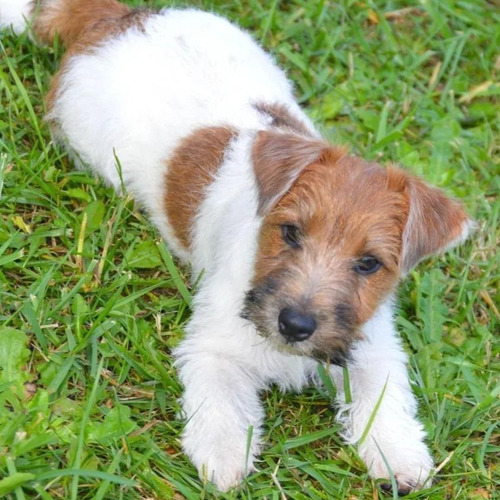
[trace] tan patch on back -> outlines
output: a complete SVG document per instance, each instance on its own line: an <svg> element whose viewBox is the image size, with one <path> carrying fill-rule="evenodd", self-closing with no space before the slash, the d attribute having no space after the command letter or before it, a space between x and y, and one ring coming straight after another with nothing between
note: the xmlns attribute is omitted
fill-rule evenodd
<svg viewBox="0 0 500 500"><path fill-rule="evenodd" d="M166 177L167 192L165 199L165 207L169 221L177 238L187 250L190 246L190 231L199 208L204 198L204 191L213 180L224 158L225 153L231 139L236 136L236 130L226 127L207 127L196 131L182 141L168 161L168 169Z"/></svg>
<svg viewBox="0 0 500 500"><path fill-rule="evenodd" d="M295 132L308 137L314 137L310 130L301 119L293 115L285 105L277 103L256 103L254 106L258 111L270 117L272 127L281 128L290 131Z"/></svg>

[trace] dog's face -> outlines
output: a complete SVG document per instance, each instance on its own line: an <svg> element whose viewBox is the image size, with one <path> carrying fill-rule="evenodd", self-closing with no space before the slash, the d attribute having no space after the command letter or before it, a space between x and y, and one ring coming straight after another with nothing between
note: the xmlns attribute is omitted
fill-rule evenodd
<svg viewBox="0 0 500 500"><path fill-rule="evenodd" d="M421 258L443 247L461 236L467 218L460 205L448 199L440 192L399 169L387 169L344 154L321 143L282 134L262 133L254 145L253 158L261 195L260 208L264 215L251 290L247 293L243 315L255 324L259 333L282 349L343 365L354 342L362 338L360 328L394 289L401 274L405 273ZM274 186L266 185L270 178Z"/></svg>

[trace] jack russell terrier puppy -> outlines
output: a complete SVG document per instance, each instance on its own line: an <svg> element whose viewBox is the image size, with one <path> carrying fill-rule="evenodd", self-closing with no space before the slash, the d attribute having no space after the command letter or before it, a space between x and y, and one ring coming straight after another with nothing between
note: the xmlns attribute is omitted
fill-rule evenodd
<svg viewBox="0 0 500 500"><path fill-rule="evenodd" d="M202 276L184 341L173 353L184 390L182 402L186 423L181 444L202 477L224 491L238 484L252 470L262 445L262 407L259 394L272 384L298 391L317 380L318 362L328 369L338 388L338 416L346 442L356 444L372 478L395 478L401 495L429 484L433 462L424 440L406 370L407 358L401 347L393 322L393 298L397 282L425 257L449 248L466 239L472 224L461 204L396 166L383 167L348 154L343 148L327 143L295 100L290 82L272 59L248 34L218 15L191 9L134 10L114 0L3 1L0 23L19 31L29 24L36 39L49 44L57 33L67 49L47 97L48 118L55 137L63 143L79 165L88 166L118 190L124 186L141 203L175 255L192 267L194 277ZM342 366L349 372L351 400L345 401Z"/></svg>

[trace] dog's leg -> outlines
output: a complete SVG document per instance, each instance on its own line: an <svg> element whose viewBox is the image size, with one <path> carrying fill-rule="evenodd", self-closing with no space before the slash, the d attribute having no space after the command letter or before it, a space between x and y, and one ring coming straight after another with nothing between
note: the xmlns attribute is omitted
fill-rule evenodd
<svg viewBox="0 0 500 500"><path fill-rule="evenodd" d="M345 426L344 434L347 441L353 444L357 443L360 455L366 464L372 477L377 478L389 478L388 464L397 481L399 493L403 494L430 485L429 475L433 466L433 462L424 440L425 434L422 425L416 418L416 401L409 384L406 366L407 358L401 347L393 324L392 311L390 305L383 305L376 314L365 326L364 331L366 338L354 352L352 361L348 366L352 402L346 402L345 394L340 391L339 401L340 409L339 419ZM338 369L333 369L338 387L342 388L341 376Z"/></svg>
<svg viewBox="0 0 500 500"><path fill-rule="evenodd" d="M236 485L253 470L253 461L259 450L261 427L263 412L259 398L259 391L262 387L262 378L252 367L247 332L238 328L239 318L225 319L204 315L204 308L197 308L188 327L186 338L176 350L175 355L181 381L184 386L182 404L186 423L182 441L184 450L198 470L201 479L212 481L221 490L225 491Z"/></svg>
<svg viewBox="0 0 500 500"><path fill-rule="evenodd" d="M187 420L182 441L184 450L198 470L201 479L212 481L220 490L225 491L239 483L249 473L253 471L253 460L259 451L260 429L263 414L258 396L258 387L251 375L242 368L237 360L224 359L224 353L210 353L183 361L179 372L185 391L182 399L183 409Z"/></svg>

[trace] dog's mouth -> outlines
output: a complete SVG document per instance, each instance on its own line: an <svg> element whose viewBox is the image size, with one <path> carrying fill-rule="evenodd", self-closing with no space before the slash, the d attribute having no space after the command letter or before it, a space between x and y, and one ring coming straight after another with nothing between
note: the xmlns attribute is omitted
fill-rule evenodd
<svg viewBox="0 0 500 500"><path fill-rule="evenodd" d="M352 361L352 347L349 347L343 348L338 348L334 350L328 352L324 352L320 350L314 351L311 357L316 360L324 363L328 365L334 365L342 367L346 367L348 362Z"/></svg>
<svg viewBox="0 0 500 500"><path fill-rule="evenodd" d="M323 363L345 367L352 358L352 346L347 342L337 342L335 347L324 350L316 345L313 340L303 341L294 341L266 329L256 327L257 333L277 350L283 352L293 355L306 356Z"/></svg>

